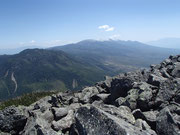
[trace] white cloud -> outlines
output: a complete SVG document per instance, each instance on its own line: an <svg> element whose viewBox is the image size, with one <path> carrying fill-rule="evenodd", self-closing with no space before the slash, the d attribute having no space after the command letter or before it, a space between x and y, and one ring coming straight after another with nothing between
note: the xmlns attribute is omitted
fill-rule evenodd
<svg viewBox="0 0 180 135"><path fill-rule="evenodd" d="M103 25L98 27L100 29L108 29L109 27L109 25Z"/></svg>
<svg viewBox="0 0 180 135"><path fill-rule="evenodd" d="M29 42L32 43L32 44L37 42L34 40L33 40Z"/></svg>
<svg viewBox="0 0 180 135"><path fill-rule="evenodd" d="M112 31L116 28L112 27L108 26L110 25L102 25L97 28L99 29L103 29L108 32L108 31Z"/></svg>
<svg viewBox="0 0 180 135"><path fill-rule="evenodd" d="M114 27L111 27L105 30L106 31L113 31L114 29Z"/></svg>
<svg viewBox="0 0 180 135"><path fill-rule="evenodd" d="M109 38L113 40L117 40L120 39L121 35L117 34L110 36Z"/></svg>

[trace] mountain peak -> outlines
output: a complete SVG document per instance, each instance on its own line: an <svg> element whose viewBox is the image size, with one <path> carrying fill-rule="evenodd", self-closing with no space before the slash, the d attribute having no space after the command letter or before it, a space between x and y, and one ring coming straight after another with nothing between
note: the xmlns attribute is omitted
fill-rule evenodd
<svg viewBox="0 0 180 135"><path fill-rule="evenodd" d="M83 40L76 43L81 44L89 42L97 42L99 40L90 39L87 39Z"/></svg>
<svg viewBox="0 0 180 135"><path fill-rule="evenodd" d="M27 93L35 91L40 91L61 90L61 91L69 89L76 89L80 88L84 86L90 85L103 78L104 71L98 68L87 63L85 64L79 60L66 53L62 51L57 51L42 49L27 49L18 54L5 56L0 56L0 100L4 100L10 98L11 98ZM17 91L14 92L14 87L17 87ZM97 75L96 78L93 78L92 75ZM14 85L16 81L16 86Z"/></svg>

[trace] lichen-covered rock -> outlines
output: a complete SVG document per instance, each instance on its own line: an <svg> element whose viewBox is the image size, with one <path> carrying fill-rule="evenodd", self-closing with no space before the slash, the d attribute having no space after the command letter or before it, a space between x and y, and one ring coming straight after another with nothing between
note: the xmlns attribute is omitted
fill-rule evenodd
<svg viewBox="0 0 180 135"><path fill-rule="evenodd" d="M82 104L83 102L83 104L92 102L92 100L91 100L93 96L97 95L98 93L99 95L99 92L97 88L95 87L88 87L84 89L83 89L81 94L80 95L79 99Z"/></svg>
<svg viewBox="0 0 180 135"><path fill-rule="evenodd" d="M57 135L57 132L53 130L53 129L48 126L50 125L45 125L46 123L45 118L44 121L41 121L41 119L37 119L32 117L30 117L27 122L26 126L25 126L24 130L19 133L21 135ZM37 122L40 121L42 122ZM44 124L41 123L43 122Z"/></svg>
<svg viewBox="0 0 180 135"><path fill-rule="evenodd" d="M180 78L180 63L179 62L175 62L177 63L174 63L174 68L171 73L172 76L175 77Z"/></svg>
<svg viewBox="0 0 180 135"><path fill-rule="evenodd" d="M21 110L20 110L17 108L13 106L11 107L9 107L1 111L0 112L0 131L7 132L11 134L17 134L21 131L22 131L26 123L27 119L27 117L26 116L22 114Z"/></svg>
<svg viewBox="0 0 180 135"><path fill-rule="evenodd" d="M143 130L139 128L134 126L122 119L118 119L117 117L110 114L93 106L86 106L79 108L79 109L76 114L76 125L73 127L77 128L73 130L77 132L77 134L84 135L150 135L148 134L156 135L156 133L152 131L153 132L149 132L149 130Z"/></svg>
<svg viewBox="0 0 180 135"><path fill-rule="evenodd" d="M167 107L163 109L162 109L158 115L157 117L156 130L158 134L159 135L179 135L180 133L180 128L178 122L180 121L176 121L173 116L168 107Z"/></svg>
<svg viewBox="0 0 180 135"><path fill-rule="evenodd" d="M146 123L147 122L141 119L137 119L135 123L135 127L136 126L143 130L149 130L150 128L150 126Z"/></svg>
<svg viewBox="0 0 180 135"><path fill-rule="evenodd" d="M104 111L117 117L121 119L123 119L128 122L132 124L136 123L135 122L135 119L131 112L131 109L126 106L119 106L118 108L112 105L101 104L100 106L95 106L97 107Z"/></svg>
<svg viewBox="0 0 180 135"><path fill-rule="evenodd" d="M129 94L125 97L126 101L121 105L129 106L128 107L133 110L137 108L137 104L138 94L138 90L136 89L131 89L128 93Z"/></svg>
<svg viewBox="0 0 180 135"><path fill-rule="evenodd" d="M0 130L0 135L12 135L9 133L1 132Z"/></svg>
<svg viewBox="0 0 180 135"><path fill-rule="evenodd" d="M118 107L122 105L125 105L126 99L127 98L121 97L120 97L116 99L114 104Z"/></svg>
<svg viewBox="0 0 180 135"><path fill-rule="evenodd" d="M74 114L73 110L69 110L68 115L65 117L57 121L53 121L52 124L52 128L56 131L62 130L60 131L65 130L70 129L70 128L74 122Z"/></svg>
<svg viewBox="0 0 180 135"><path fill-rule="evenodd" d="M93 102L98 100L99 101L100 100L104 102L105 103L110 103L110 94L102 93L100 94L98 94L91 97L91 101Z"/></svg>
<svg viewBox="0 0 180 135"><path fill-rule="evenodd" d="M141 119L147 122L150 127L152 128L150 129L156 130L156 119L158 112L159 111L151 111L143 112L139 109L137 109L132 112L132 113L136 120L137 119Z"/></svg>
<svg viewBox="0 0 180 135"><path fill-rule="evenodd" d="M61 107L57 108L53 107L52 110L54 114L55 120L58 120L64 117L68 114L68 108L67 107L65 108L66 107Z"/></svg>

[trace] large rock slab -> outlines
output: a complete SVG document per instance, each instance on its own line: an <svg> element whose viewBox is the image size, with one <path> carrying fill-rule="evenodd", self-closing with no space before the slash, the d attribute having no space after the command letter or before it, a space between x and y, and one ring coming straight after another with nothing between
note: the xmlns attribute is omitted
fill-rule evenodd
<svg viewBox="0 0 180 135"><path fill-rule="evenodd" d="M151 130L143 130L137 127L136 127L122 119L120 119L112 115L97 108L93 106L86 106L79 108L76 114L76 120L75 131L77 131L79 135L148 135L150 134L155 135L156 133Z"/></svg>
<svg viewBox="0 0 180 135"><path fill-rule="evenodd" d="M38 118L38 119L31 117L29 118L28 119L26 126L25 125L24 130L19 133L19 135L57 135L57 132L52 129L48 124L46 125L45 126L46 122L44 118L44 120L42 120ZM43 123L45 124L42 124Z"/></svg>
<svg viewBox="0 0 180 135"><path fill-rule="evenodd" d="M127 122L133 124L135 123L135 119L131 112L131 109L126 106L122 106L116 107L112 105L100 104L99 106L95 106L102 110L108 113L117 117L118 118L123 119Z"/></svg>

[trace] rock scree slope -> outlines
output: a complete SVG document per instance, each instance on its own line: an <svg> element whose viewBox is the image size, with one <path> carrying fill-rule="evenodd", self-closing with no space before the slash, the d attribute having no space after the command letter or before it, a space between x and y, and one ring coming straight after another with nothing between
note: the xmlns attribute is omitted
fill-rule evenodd
<svg viewBox="0 0 180 135"><path fill-rule="evenodd" d="M45 97L38 101L27 107L21 106L16 107L12 106L0 111L0 134L5 135L11 134L14 135L179 135L180 133L180 55L172 56L157 65L151 65L150 70L142 70L120 74L114 77L106 77L106 80L95 84L95 86L87 87L80 91L72 92L72 91L60 93Z"/></svg>

